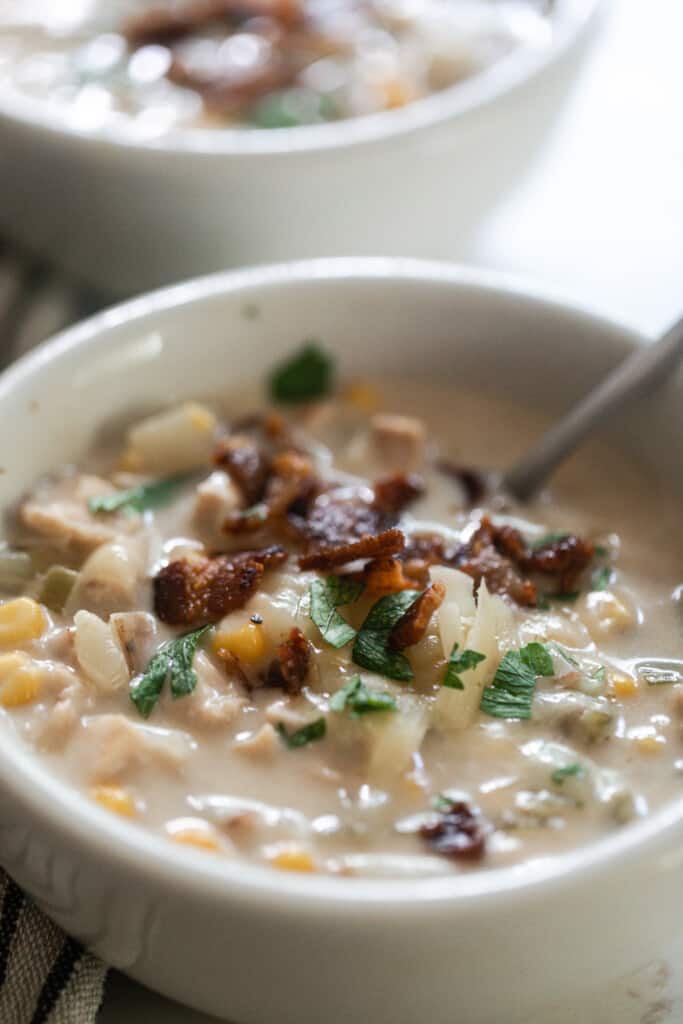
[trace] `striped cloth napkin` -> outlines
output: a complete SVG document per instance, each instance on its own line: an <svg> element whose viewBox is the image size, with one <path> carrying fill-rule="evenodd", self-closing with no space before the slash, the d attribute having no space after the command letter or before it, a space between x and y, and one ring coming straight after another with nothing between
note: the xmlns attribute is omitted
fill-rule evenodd
<svg viewBox="0 0 683 1024"><path fill-rule="evenodd" d="M0 868L0 1024L94 1024L102 999L107 967L50 921ZM98 308L97 298L77 288L50 268L15 251L0 241L0 370L52 334Z"/></svg>

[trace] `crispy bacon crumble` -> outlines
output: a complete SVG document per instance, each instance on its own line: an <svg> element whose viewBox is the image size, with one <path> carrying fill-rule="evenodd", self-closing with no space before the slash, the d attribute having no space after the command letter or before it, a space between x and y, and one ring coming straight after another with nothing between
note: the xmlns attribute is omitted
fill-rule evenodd
<svg viewBox="0 0 683 1024"><path fill-rule="evenodd" d="M417 644L424 636L433 614L440 606L444 599L446 591L442 583L436 582L430 585L411 606L394 627L389 638L389 646L396 651Z"/></svg>
<svg viewBox="0 0 683 1024"><path fill-rule="evenodd" d="M439 812L437 820L420 828L420 836L426 840L436 853L460 860L481 860L485 854L486 840L485 831L482 824L465 801L452 801L448 807Z"/></svg>
<svg viewBox="0 0 683 1024"><path fill-rule="evenodd" d="M281 688L290 696L294 696L300 693L309 671L311 661L312 647L299 628L292 628L286 640L280 643L276 649L276 657L269 666L265 679L266 685Z"/></svg>
<svg viewBox="0 0 683 1024"><path fill-rule="evenodd" d="M265 571L283 563L288 557L284 547L273 546L266 549L221 555L197 561L182 559L173 561L160 570L153 582L155 611L159 618L167 624L192 626L217 621L227 614L244 606L257 589Z"/></svg>

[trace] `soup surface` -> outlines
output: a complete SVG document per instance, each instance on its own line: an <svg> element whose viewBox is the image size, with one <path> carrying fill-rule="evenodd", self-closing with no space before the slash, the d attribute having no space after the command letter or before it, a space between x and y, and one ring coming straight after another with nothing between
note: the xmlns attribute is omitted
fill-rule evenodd
<svg viewBox="0 0 683 1024"><path fill-rule="evenodd" d="M175 128L250 125L263 128L284 127L332 121L400 107L478 74L519 48L544 49L553 38L552 4L528 0L215 0L64 0L57 4L39 0L5 0L0 7L0 87L10 87L50 105L56 115L83 131L116 126L142 138L157 136Z"/></svg>
<svg viewBox="0 0 683 1024"><path fill-rule="evenodd" d="M69 467L40 482L11 514L10 544L0 553L0 712L53 771L102 807L179 842L289 870L409 877L514 864L551 856L621 828L681 793L683 710L680 531L673 500L616 453L591 445L562 470L552 489L524 508L487 489L475 466L506 463L543 429L539 417L516 406L413 381L334 385L329 357L311 345L273 372L270 403L189 403L153 414L131 426L123 440L105 440L84 467Z"/></svg>

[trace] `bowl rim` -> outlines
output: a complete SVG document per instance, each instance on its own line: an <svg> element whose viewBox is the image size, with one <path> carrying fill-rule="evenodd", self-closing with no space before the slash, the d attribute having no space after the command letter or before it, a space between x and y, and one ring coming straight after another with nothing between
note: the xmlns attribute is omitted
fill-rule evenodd
<svg viewBox="0 0 683 1024"><path fill-rule="evenodd" d="M163 837L101 809L65 781L52 776L37 755L18 738L0 749L0 785L25 812L25 821L98 859L104 871L107 862L153 885L181 886L189 897L212 901L243 902L298 911L313 916L330 913L349 916L368 903L385 913L421 913L446 901L460 905L544 900L550 887L556 891L612 872L616 860L625 869L645 858L672 856L678 860L683 820L683 796L625 829L568 852L518 865L422 878L344 878L322 875L299 876L237 859L221 858L171 844ZM66 330L18 360L0 375L0 401L15 389L25 387L37 375L48 373L52 364L77 352L83 356L105 344L111 331L131 328L166 312L205 304L213 298L272 288L279 290L316 281L379 282L401 281L447 287L484 296L495 295L522 302L547 315L573 318L580 324L620 339L625 354L644 340L642 335L621 323L513 275L440 262L409 259L343 257L294 262L219 273L167 287L110 308Z"/></svg>
<svg viewBox="0 0 683 1024"><path fill-rule="evenodd" d="M199 154L206 157L297 154L361 147L403 138L434 127L445 121L458 120L488 109L499 100L537 78L573 48L593 22L603 0L555 0L557 25L552 43L541 51L519 47L487 69L446 89L410 103L399 109L346 119L330 124L274 129L178 129L156 139L136 138L124 129L81 129L55 117L45 103L9 87L0 94L0 119L44 132L46 136L89 147L95 146L134 153Z"/></svg>

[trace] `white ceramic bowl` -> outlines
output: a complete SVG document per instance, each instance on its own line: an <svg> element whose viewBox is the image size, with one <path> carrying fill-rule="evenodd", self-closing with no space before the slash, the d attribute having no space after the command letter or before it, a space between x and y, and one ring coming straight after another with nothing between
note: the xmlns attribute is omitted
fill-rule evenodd
<svg viewBox="0 0 683 1024"><path fill-rule="evenodd" d="M179 848L98 808L46 772L37 757L0 721L0 860L53 918L106 959L156 990L241 1024L341 1024L367 1020L377 1024L516 1024L543 1020L544 1007L585 994L663 955L679 928L683 902L683 800L584 849L543 862L455 877L409 881L296 876ZM390 359L393 372L448 378L559 412L625 355L640 340L628 330L484 274L415 261L339 260L270 267L194 281L111 310L68 332L23 360L0 379L0 501L6 506L40 474L81 455L103 421L139 405L238 389L259 379L272 364L305 337L318 337L338 354L342 374L380 372ZM683 410L680 378L621 423L614 439L669 475L680 495ZM259 316L245 319L245 307L256 305Z"/></svg>
<svg viewBox="0 0 683 1024"><path fill-rule="evenodd" d="M552 46L539 52L520 50L478 77L397 111L321 126L274 130L186 130L145 144L128 138L124 130L88 133L59 122L47 105L5 89L0 98L0 229L109 293L129 295L194 274L271 260L354 253L444 255L440 243L457 225L448 226L448 213L461 203L464 218L493 201L529 156L542 126L555 115L565 80L547 73L576 42L599 0L555 0L556 35ZM487 187L472 197L472 183Z"/></svg>

